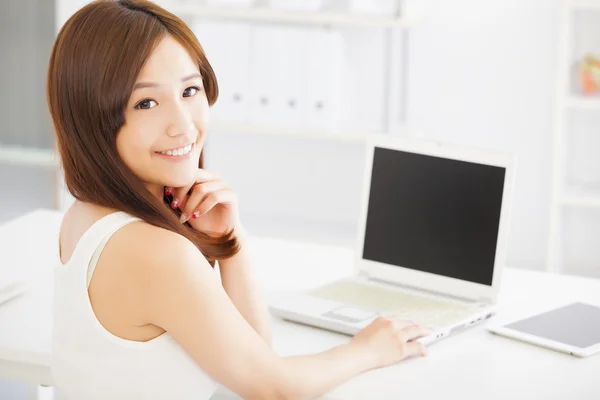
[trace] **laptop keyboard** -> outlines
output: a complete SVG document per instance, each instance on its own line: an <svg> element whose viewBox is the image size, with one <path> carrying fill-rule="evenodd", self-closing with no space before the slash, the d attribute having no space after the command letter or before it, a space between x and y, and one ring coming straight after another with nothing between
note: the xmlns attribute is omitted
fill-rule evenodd
<svg viewBox="0 0 600 400"><path fill-rule="evenodd" d="M361 309L395 316L404 319L410 320L427 327L439 327L448 325L466 318L474 311L474 307L430 298L383 287L378 285L365 284L350 280L342 280L316 289L310 292L311 295Z"/></svg>

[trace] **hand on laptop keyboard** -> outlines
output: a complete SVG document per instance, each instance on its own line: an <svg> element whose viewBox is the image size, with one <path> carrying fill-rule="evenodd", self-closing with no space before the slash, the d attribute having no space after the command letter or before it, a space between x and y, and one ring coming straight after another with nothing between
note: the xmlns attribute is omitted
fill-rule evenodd
<svg viewBox="0 0 600 400"><path fill-rule="evenodd" d="M377 368L391 365L410 357L418 355L425 356L427 353L426 347L415 339L428 335L431 331L410 321L403 321L393 318L379 317L356 334L351 340L350 345L355 347L358 351L363 352L368 359L373 368Z"/></svg>
<svg viewBox="0 0 600 400"><path fill-rule="evenodd" d="M460 321L472 313L472 309L464 305L459 305L455 303L430 298L379 285L361 283L353 280L340 280L328 285L323 286L312 291L311 295L361 309L377 312L387 317L392 316L402 320L413 320L429 328L448 326L456 321Z"/></svg>

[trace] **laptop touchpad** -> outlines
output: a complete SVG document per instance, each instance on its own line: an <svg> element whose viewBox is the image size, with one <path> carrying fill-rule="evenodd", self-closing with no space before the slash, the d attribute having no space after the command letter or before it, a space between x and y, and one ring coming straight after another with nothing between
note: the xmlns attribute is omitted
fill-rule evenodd
<svg viewBox="0 0 600 400"><path fill-rule="evenodd" d="M322 316L346 322L353 323L359 323L368 320L376 318L379 314L375 312L363 310L351 307L342 306L340 307L334 308L322 314Z"/></svg>

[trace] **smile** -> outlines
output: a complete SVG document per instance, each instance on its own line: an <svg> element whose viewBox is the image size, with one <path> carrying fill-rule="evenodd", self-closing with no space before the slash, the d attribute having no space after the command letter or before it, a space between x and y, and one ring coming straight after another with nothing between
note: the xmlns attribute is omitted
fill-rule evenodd
<svg viewBox="0 0 600 400"><path fill-rule="evenodd" d="M183 156L187 154L191 151L193 147L193 143L177 149L175 149L159 152L156 153L171 156Z"/></svg>

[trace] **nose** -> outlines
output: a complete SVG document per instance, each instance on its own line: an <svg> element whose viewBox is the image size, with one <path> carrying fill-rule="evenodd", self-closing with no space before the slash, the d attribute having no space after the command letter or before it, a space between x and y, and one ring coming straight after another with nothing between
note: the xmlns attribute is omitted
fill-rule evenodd
<svg viewBox="0 0 600 400"><path fill-rule="evenodd" d="M192 116L189 109L184 106L179 104L175 104L170 112L169 121L167 128L167 135L172 137L183 136L193 136L195 128Z"/></svg>

